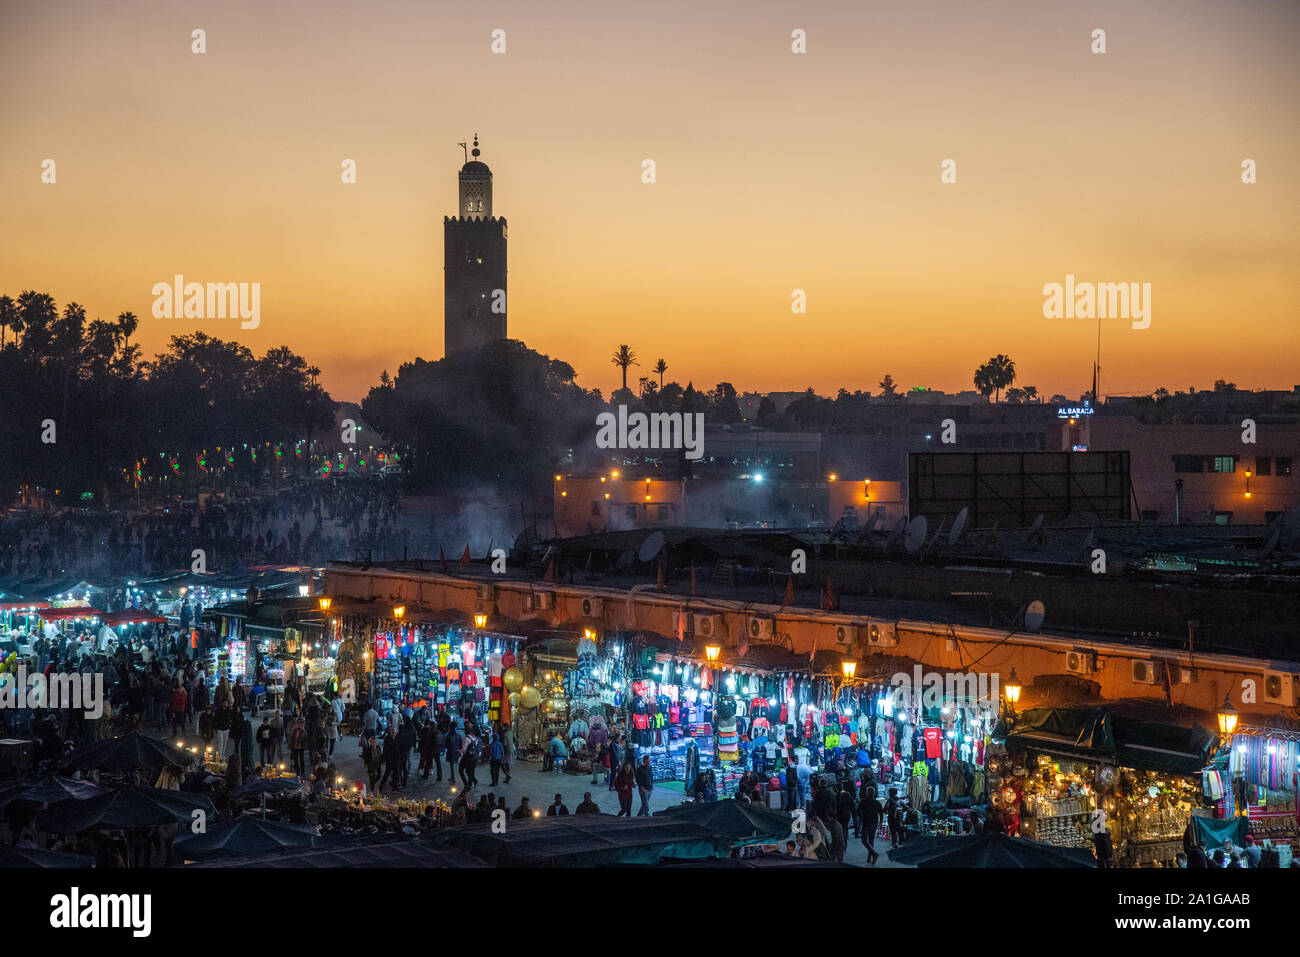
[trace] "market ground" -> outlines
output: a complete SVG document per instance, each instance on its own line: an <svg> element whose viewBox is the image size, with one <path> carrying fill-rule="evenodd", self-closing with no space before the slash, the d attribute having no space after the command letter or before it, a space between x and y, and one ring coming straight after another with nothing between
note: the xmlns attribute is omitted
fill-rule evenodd
<svg viewBox="0 0 1300 957"><path fill-rule="evenodd" d="M516 760L512 766L510 783L506 784L503 773L496 787L492 787L489 763L483 761L478 768L478 786L471 791L471 801L477 802L479 795L490 793L506 798L508 808L513 812L523 796L529 796L532 808L544 811L558 792L571 813L589 790L603 813L616 814L619 808L617 796L603 780L593 786L590 775L542 772L540 762L533 763ZM459 792L461 781L449 782L445 760L443 764L443 779L440 783L433 772L426 781L417 769L419 756L413 753L410 777L406 789L387 793L410 800L434 801L439 798L449 805ZM358 739L349 735L338 742L333 759L340 775L348 781L369 781L361 760ZM675 788L666 783L657 783L648 803L652 813L681 804L685 799L679 782ZM849 834L845 863L867 866L868 855L862 842ZM878 838L875 845L880 857L876 867L893 867L887 856L888 840ZM185 747L203 746L198 734L191 731L184 736ZM167 734L146 730L151 735L174 744L177 739ZM633 796L633 812L639 808L639 797Z"/></svg>

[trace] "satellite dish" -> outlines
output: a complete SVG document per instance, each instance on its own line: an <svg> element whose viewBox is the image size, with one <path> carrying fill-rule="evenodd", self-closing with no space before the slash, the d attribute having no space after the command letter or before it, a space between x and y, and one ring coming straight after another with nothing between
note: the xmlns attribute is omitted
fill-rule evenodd
<svg viewBox="0 0 1300 957"><path fill-rule="evenodd" d="M946 520L941 520L941 524L927 544L927 546L932 546L937 543L941 536L943 535L946 524Z"/></svg>
<svg viewBox="0 0 1300 957"><path fill-rule="evenodd" d="M918 515L908 523L904 536L904 549L909 554L915 554L919 552L925 540L927 532L927 522L924 515Z"/></svg>
<svg viewBox="0 0 1300 957"><path fill-rule="evenodd" d="M1036 532L1040 530L1043 524L1045 516L1044 513L1038 513L1033 522L1029 528L1029 531Z"/></svg>
<svg viewBox="0 0 1300 957"><path fill-rule="evenodd" d="M627 549L621 553L615 563L615 568L620 570L630 567L634 562L634 556L631 550Z"/></svg>
<svg viewBox="0 0 1300 957"><path fill-rule="evenodd" d="M1045 614L1045 607L1043 602L1039 600L1034 600L1027 607L1025 614L1025 629L1032 632L1037 632L1042 626Z"/></svg>
<svg viewBox="0 0 1300 957"><path fill-rule="evenodd" d="M648 536L643 542L638 553L638 560L644 563L652 561L657 556L664 546L665 540L665 534L661 531L655 531Z"/></svg>
<svg viewBox="0 0 1300 957"><path fill-rule="evenodd" d="M950 547L956 545L964 531L968 520L968 507L963 507L955 518L953 526L948 535L948 543Z"/></svg>
<svg viewBox="0 0 1300 957"><path fill-rule="evenodd" d="M900 516L890 533L885 544L886 549L894 545L902 537L907 526L907 516Z"/></svg>
<svg viewBox="0 0 1300 957"><path fill-rule="evenodd" d="M869 532L873 530L883 515L880 511L872 510L864 527L864 532Z"/></svg>

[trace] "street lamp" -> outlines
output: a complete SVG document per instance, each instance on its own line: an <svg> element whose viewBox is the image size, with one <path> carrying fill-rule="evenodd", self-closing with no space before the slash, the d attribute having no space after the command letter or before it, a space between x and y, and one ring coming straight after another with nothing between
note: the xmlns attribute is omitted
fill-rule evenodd
<svg viewBox="0 0 1300 957"><path fill-rule="evenodd" d="M475 628L480 629L485 628L487 621L487 615L481 612L474 614L473 619Z"/></svg>
<svg viewBox="0 0 1300 957"><path fill-rule="evenodd" d="M1234 733L1238 719L1238 714L1232 707L1229 694L1225 694L1224 703L1217 716L1219 730L1225 741Z"/></svg>
<svg viewBox="0 0 1300 957"><path fill-rule="evenodd" d="M854 678L856 671L856 662L847 659L842 662L842 670L844 678L850 680Z"/></svg>
<svg viewBox="0 0 1300 957"><path fill-rule="evenodd" d="M1015 705L1019 703L1022 688L1013 666L1008 681L1004 687L1006 700L1013 711Z"/></svg>
<svg viewBox="0 0 1300 957"><path fill-rule="evenodd" d="M318 600L319 607L322 612L327 612L330 610L332 603L332 599L324 596Z"/></svg>
<svg viewBox="0 0 1300 957"><path fill-rule="evenodd" d="M400 622L404 617L406 611L405 606L399 605L394 607L393 612L395 618Z"/></svg>
<svg viewBox="0 0 1300 957"><path fill-rule="evenodd" d="M712 666L717 664L720 654L721 648L717 645L707 645L704 650L707 661Z"/></svg>

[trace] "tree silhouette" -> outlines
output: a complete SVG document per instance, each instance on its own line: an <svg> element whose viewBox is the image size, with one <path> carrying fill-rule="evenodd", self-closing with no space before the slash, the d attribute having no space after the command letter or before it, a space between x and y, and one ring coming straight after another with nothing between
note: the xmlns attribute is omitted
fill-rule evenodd
<svg viewBox="0 0 1300 957"><path fill-rule="evenodd" d="M878 384L881 389L881 396L889 398L895 397L898 393L897 386L891 374L887 374L880 380Z"/></svg>
<svg viewBox="0 0 1300 957"><path fill-rule="evenodd" d="M635 365L639 365L636 355L626 344L621 344L611 358L611 363L620 367L622 374L622 390L627 391L627 371L630 366Z"/></svg>
<svg viewBox="0 0 1300 957"><path fill-rule="evenodd" d="M659 375L659 386L661 390L664 384L663 377L669 367L663 358L659 358L652 370Z"/></svg>
<svg viewBox="0 0 1300 957"><path fill-rule="evenodd" d="M1016 373L1014 361L1004 354L998 354L979 366L975 372L973 379L976 388L986 397L993 392L995 402L999 400L1001 390L1008 387L1015 381Z"/></svg>

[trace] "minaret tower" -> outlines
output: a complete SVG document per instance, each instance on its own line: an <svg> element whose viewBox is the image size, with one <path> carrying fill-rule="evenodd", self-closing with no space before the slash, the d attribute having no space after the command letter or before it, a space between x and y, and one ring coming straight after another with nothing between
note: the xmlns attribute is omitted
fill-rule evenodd
<svg viewBox="0 0 1300 957"><path fill-rule="evenodd" d="M507 248L506 220L493 216L492 175L490 168L478 159L480 151L476 133L471 156L459 172L458 215L444 218L444 246L445 354L480 347L491 340L507 338L506 304Z"/></svg>

